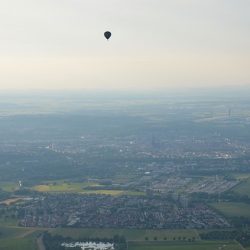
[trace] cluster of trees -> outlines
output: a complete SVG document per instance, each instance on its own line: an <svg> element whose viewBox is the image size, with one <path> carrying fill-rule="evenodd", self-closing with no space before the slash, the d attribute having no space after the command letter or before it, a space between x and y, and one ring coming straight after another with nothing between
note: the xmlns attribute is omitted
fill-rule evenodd
<svg viewBox="0 0 250 250"><path fill-rule="evenodd" d="M201 239L206 240L236 240L241 243L244 247L249 247L250 245L250 231L246 230L235 230L231 231L227 230L228 231L212 231L205 233L201 233L200 235Z"/></svg>
<svg viewBox="0 0 250 250"><path fill-rule="evenodd" d="M241 216L239 217L234 217L230 218L232 224L237 228L244 228L250 226L250 218L245 217Z"/></svg>
<svg viewBox="0 0 250 250"><path fill-rule="evenodd" d="M106 243L114 243L115 250L125 250L127 249L127 245L125 237L117 235L110 239L106 238L101 238L95 237L89 238L91 237L82 237L77 239L73 239L70 237L65 237L58 235L51 235L50 233L46 232L43 235L43 240L46 250L65 250L65 247L64 247L60 245L64 242L68 243L73 242L92 242L101 243L99 242ZM79 250L82 248L78 247L75 247L74 250Z"/></svg>
<svg viewBox="0 0 250 250"><path fill-rule="evenodd" d="M217 231L212 231L204 233L200 233L200 235L201 239L206 240L234 240L236 237L238 233L241 233L238 231L228 231L230 230L224 231L219 231L215 230Z"/></svg>
<svg viewBox="0 0 250 250"><path fill-rule="evenodd" d="M127 242L125 237L123 236L115 235L113 238L114 246L116 250L127 250Z"/></svg>
<svg viewBox="0 0 250 250"><path fill-rule="evenodd" d="M182 236L175 237L175 236L171 238L168 239L166 236L164 237L163 238L164 241L170 240L171 242L171 240L176 241L184 241L193 242L197 239L195 237L187 238L186 236L180 237ZM152 240L157 241L158 239L157 235L156 237L155 235L151 240L147 235L145 238L146 241Z"/></svg>
<svg viewBox="0 0 250 250"><path fill-rule="evenodd" d="M223 194L222 198L229 201L236 202L241 202L245 203L250 204L250 197L247 195L242 195L237 193L231 192L227 192Z"/></svg>
<svg viewBox="0 0 250 250"><path fill-rule="evenodd" d="M67 238L57 235L53 236L47 232L46 231L43 235L43 242L46 250L65 250L65 247L64 247L60 245L64 242L69 242L73 240L69 237L65 237ZM81 250L80 246L73 249L76 250Z"/></svg>
<svg viewBox="0 0 250 250"><path fill-rule="evenodd" d="M4 221L8 221L10 219L15 219L17 218L16 213L16 208L14 207L13 207L4 206L0 207L0 218L4 220Z"/></svg>
<svg viewBox="0 0 250 250"><path fill-rule="evenodd" d="M9 193L4 191L0 188L0 201L8 199L10 196L10 194Z"/></svg>

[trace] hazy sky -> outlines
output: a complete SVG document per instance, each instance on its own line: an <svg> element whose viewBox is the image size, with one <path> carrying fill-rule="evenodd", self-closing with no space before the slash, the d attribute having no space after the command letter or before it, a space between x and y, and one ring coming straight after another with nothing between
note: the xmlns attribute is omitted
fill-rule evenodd
<svg viewBox="0 0 250 250"><path fill-rule="evenodd" d="M0 89L6 89L51 88L55 89L74 88L97 88L102 89L119 88L146 88L195 86L242 85L250 85L250 0L244 0L5 0L0 0ZM103 36L105 30L109 30L114 34L108 43Z"/></svg>

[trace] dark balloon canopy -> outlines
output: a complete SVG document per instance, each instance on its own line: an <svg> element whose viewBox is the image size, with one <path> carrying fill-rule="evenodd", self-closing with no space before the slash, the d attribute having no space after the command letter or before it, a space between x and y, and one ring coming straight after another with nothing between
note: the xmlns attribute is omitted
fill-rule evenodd
<svg viewBox="0 0 250 250"><path fill-rule="evenodd" d="M108 41L111 36L112 35L110 31L106 31L104 34L105 37Z"/></svg>

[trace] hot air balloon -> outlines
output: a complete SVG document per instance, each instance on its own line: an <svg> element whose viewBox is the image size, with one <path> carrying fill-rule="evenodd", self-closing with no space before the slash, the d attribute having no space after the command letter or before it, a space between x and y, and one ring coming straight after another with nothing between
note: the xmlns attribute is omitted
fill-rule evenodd
<svg viewBox="0 0 250 250"><path fill-rule="evenodd" d="M105 37L108 41L111 36L112 35L110 31L106 31L104 34Z"/></svg>

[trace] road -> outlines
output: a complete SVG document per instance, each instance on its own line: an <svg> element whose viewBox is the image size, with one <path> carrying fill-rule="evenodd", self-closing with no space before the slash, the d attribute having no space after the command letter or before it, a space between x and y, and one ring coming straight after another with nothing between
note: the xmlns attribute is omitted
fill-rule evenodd
<svg viewBox="0 0 250 250"><path fill-rule="evenodd" d="M46 250L46 249L43 242L43 235L42 235L38 237L37 240L37 244L38 250Z"/></svg>

